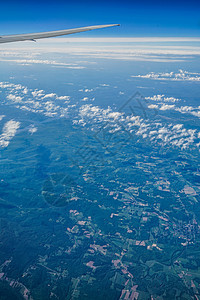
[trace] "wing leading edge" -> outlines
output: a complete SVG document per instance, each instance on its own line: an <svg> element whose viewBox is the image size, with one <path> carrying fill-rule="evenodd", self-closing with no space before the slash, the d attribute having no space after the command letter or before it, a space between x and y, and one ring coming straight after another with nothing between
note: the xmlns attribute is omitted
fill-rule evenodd
<svg viewBox="0 0 200 300"><path fill-rule="evenodd" d="M106 28L115 26L119 26L119 24L112 24L110 25L101 25L84 27L71 29L55 31L45 32L38 33L24 34L12 35L4 36L0 36L0 43L5 43L21 41L28 41L26 40L34 41L37 39L41 39L45 38L61 36L66 35L83 32L92 30L97 29Z"/></svg>

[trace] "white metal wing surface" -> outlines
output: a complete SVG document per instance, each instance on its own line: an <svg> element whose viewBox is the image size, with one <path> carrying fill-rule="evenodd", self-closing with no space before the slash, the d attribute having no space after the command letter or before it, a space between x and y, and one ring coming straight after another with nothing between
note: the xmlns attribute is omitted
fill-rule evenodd
<svg viewBox="0 0 200 300"><path fill-rule="evenodd" d="M28 41L26 40L34 41L38 39L61 36L66 35L83 32L92 30L97 29L106 28L115 26L119 26L119 24L111 24L109 25L100 25L84 27L71 29L55 31L46 32L36 33L24 34L10 35L4 36L0 36L0 43L5 43L21 41Z"/></svg>

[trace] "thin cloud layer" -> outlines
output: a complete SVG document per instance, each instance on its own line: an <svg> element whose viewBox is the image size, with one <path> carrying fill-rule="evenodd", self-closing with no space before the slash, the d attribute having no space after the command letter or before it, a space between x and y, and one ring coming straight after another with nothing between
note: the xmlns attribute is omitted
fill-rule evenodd
<svg viewBox="0 0 200 300"><path fill-rule="evenodd" d="M67 37L69 38L57 38L55 44L55 39L51 39L43 41L39 41L36 45L27 42L23 44L23 48L20 44L14 47L9 45L4 45L0 51L0 61L20 64L25 65L39 64L50 65L53 67L58 67L76 69L82 69L86 68L85 64L90 63L86 60L85 63L68 63L70 57L75 57L111 59L119 60L136 61L170 62L184 61L189 57L191 58L195 56L200 55L199 38L73 38ZM55 60L55 55L53 55L58 53L63 55L67 58L66 62ZM53 54L51 59L44 59L48 53L48 58Z"/></svg>
<svg viewBox="0 0 200 300"><path fill-rule="evenodd" d="M29 59L21 59L1 58L0 56L0 62L5 62L16 63L21 65L28 66L35 64L48 65L59 67L63 67L69 69L85 69L85 66L79 66L78 64L74 64L59 62L54 61L56 60L47 60Z"/></svg>

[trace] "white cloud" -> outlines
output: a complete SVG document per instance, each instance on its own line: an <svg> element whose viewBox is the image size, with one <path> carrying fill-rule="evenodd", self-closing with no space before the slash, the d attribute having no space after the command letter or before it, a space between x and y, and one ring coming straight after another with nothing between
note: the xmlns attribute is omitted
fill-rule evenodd
<svg viewBox="0 0 200 300"><path fill-rule="evenodd" d="M93 92L94 90L95 89L91 89L85 88L87 89L80 89L79 91L88 93L89 92Z"/></svg>
<svg viewBox="0 0 200 300"><path fill-rule="evenodd" d="M38 129L34 126L31 126L28 131L32 134L36 132L37 132Z"/></svg>
<svg viewBox="0 0 200 300"><path fill-rule="evenodd" d="M119 38L72 38L68 37L66 38L57 38L55 43L54 39L41 40L36 46L28 42L24 42L23 45L17 44L14 49L12 45L2 45L0 52L0 61L20 64L26 66L37 64L47 65L58 68L79 69L84 69L86 64L89 66L97 62L86 61L86 57L97 59L95 58L113 59L131 61L142 61L171 62L184 61L193 55L200 55L199 38ZM54 53L59 53L72 57L70 56L78 57L79 62L73 63L66 63L62 61L55 61L55 57ZM52 53L52 59L45 59L47 53L49 58ZM190 45L192 41L194 45ZM169 44L165 42L171 42Z"/></svg>
<svg viewBox="0 0 200 300"><path fill-rule="evenodd" d="M103 109L97 106L87 105L82 106L79 111L80 118L78 120L74 120L74 124L78 124L84 126L90 124L90 129L94 130L99 128L97 126L103 126L103 124L109 124L109 132L113 132L123 130L120 124L125 128L135 135L145 139L149 138L151 142L157 143L163 146L172 146L181 148L185 149L193 145L197 145L196 139L200 136L194 129L188 129L184 128L183 124L176 124L174 125L170 124L154 123L154 121L148 120L148 121L143 119L139 116L126 116L120 112L113 112L111 108Z"/></svg>
<svg viewBox="0 0 200 300"><path fill-rule="evenodd" d="M50 65L58 67L64 67L70 69L85 69L85 66L79 66L76 64L69 64L61 62L57 62L52 60L45 60L27 59L21 59L1 58L0 56L0 61L5 62L10 62L20 64L26 66L32 65L33 64L37 64Z"/></svg>
<svg viewBox="0 0 200 300"><path fill-rule="evenodd" d="M107 84L103 83L105 84L100 84L100 86L105 87L109 87L111 85Z"/></svg>
<svg viewBox="0 0 200 300"><path fill-rule="evenodd" d="M55 93L48 93L46 94L44 90L37 89L33 90L18 84L13 84L5 82L0 82L0 87L4 92L6 96L6 100L2 99L2 103L11 104L20 109L28 111L35 113L39 113L49 117L63 117L67 115L68 111L70 96L59 96ZM62 99L66 102L61 102ZM60 104L58 104L58 100Z"/></svg>
<svg viewBox="0 0 200 300"><path fill-rule="evenodd" d="M87 97L85 97L80 100L85 101L86 101L90 98Z"/></svg>
<svg viewBox="0 0 200 300"><path fill-rule="evenodd" d="M13 105L17 108L35 113L42 114L48 117L54 117L58 118L71 116L74 125L80 125L86 127L90 130L97 130L105 124L109 124L109 132L114 132L122 130L122 126L132 134L145 139L149 139L152 143L156 143L163 146L170 146L184 148L197 145L200 137L198 132L191 128L189 129L184 128L183 124L167 124L149 119L150 120L145 120L139 116L133 115L127 116L123 113L118 111L114 111L110 106L105 109L91 104L80 105L82 106L78 109L75 103L70 103L70 96L59 96L55 93L45 93L45 91L37 89L33 90L26 87L5 82L1 82L0 87L6 96L2 98L2 103ZM173 110L182 113L187 113L199 115L199 107L195 108L191 106L177 106L174 104L180 100L178 99L161 95L155 95L151 97L145 97L150 101L154 102L149 104L149 108L159 109L163 111L163 115L168 110ZM3 136L1 136L1 145L5 145L9 143L9 139L4 138L7 134L5 128L4 129ZM34 133L35 129L29 132ZM84 97L85 101L88 97ZM64 102L59 100L65 100ZM172 104L167 104L171 102Z"/></svg>
<svg viewBox="0 0 200 300"><path fill-rule="evenodd" d="M56 96L56 99L59 100L66 100L66 101L70 100L70 96Z"/></svg>
<svg viewBox="0 0 200 300"><path fill-rule="evenodd" d="M158 109L158 105L152 104L147 106L149 107L147 108L154 109Z"/></svg>
<svg viewBox="0 0 200 300"><path fill-rule="evenodd" d="M38 89L35 90L32 92L31 93L33 97L41 97L45 95L43 90L36 90Z"/></svg>
<svg viewBox="0 0 200 300"><path fill-rule="evenodd" d="M23 93L26 94L28 93L28 89L26 88L24 88Z"/></svg>
<svg viewBox="0 0 200 300"><path fill-rule="evenodd" d="M181 130L183 128L183 124L177 124L173 126L172 129L175 130Z"/></svg>
<svg viewBox="0 0 200 300"><path fill-rule="evenodd" d="M146 100L150 100L157 101L162 103L163 102L177 102L181 100L173 97L168 97L164 95L155 95L151 97L145 97Z"/></svg>
<svg viewBox="0 0 200 300"><path fill-rule="evenodd" d="M21 102L23 98L21 96L17 96L12 94L9 94L7 97L7 99L12 101L15 102Z"/></svg>
<svg viewBox="0 0 200 300"><path fill-rule="evenodd" d="M174 108L175 106L176 105L171 105L163 104L160 108L160 110L164 110L162 111L166 110L170 110Z"/></svg>
<svg viewBox="0 0 200 300"><path fill-rule="evenodd" d="M187 114L186 113L200 118L200 107L186 106L177 106L174 104L166 104L166 102L171 102L173 103L181 101L180 99L177 99L173 97L167 97L164 95L155 95L151 97L145 97L146 100L151 101L157 101L158 104L149 104L148 107L150 109L155 109L163 111L169 110L173 110L180 113L185 114Z"/></svg>
<svg viewBox="0 0 200 300"><path fill-rule="evenodd" d="M82 38L78 37L69 37L59 38L59 36L56 40L61 43L67 43L65 42L76 43L109 43L107 44L114 43L141 43L139 42L144 43L144 42L148 43L171 42L200 42L200 38L198 37L147 37L119 37L115 38L111 37L105 37L99 38L91 37L93 38L87 37ZM46 41L42 41L43 44L47 44L46 43L50 44L55 41L53 39L49 39Z"/></svg>
<svg viewBox="0 0 200 300"><path fill-rule="evenodd" d="M55 98L56 96L56 94L54 93L49 93L51 94L46 94L43 98L43 99L48 98Z"/></svg>
<svg viewBox="0 0 200 300"><path fill-rule="evenodd" d="M195 81L200 82L200 73L194 73L186 71L184 71L180 69L178 73L173 72L167 73L157 73L151 72L145 75L133 75L130 77L136 78L140 78L158 80L163 80L180 81Z"/></svg>
<svg viewBox="0 0 200 300"><path fill-rule="evenodd" d="M3 148L7 147L9 145L10 141L15 135L17 131L17 130L20 126L20 122L17 122L13 120L10 120L4 125L2 134L0 136L0 146Z"/></svg>

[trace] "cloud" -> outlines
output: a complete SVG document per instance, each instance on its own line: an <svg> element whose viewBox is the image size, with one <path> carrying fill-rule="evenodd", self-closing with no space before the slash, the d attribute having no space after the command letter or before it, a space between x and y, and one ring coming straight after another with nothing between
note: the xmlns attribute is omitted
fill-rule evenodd
<svg viewBox="0 0 200 300"><path fill-rule="evenodd" d="M21 102L23 98L21 96L17 96L12 94L9 94L7 97L7 99L12 101L15 102Z"/></svg>
<svg viewBox="0 0 200 300"><path fill-rule="evenodd" d="M149 107L147 108L152 109L158 109L158 105L152 104L147 106Z"/></svg>
<svg viewBox="0 0 200 300"><path fill-rule="evenodd" d="M109 87L111 85L107 84L100 84L100 86L105 87Z"/></svg>
<svg viewBox="0 0 200 300"><path fill-rule="evenodd" d="M148 107L150 109L154 109L162 111L172 110L178 112L182 114L189 114L194 116L200 118L200 108L198 107L186 106L182 106L178 107L174 105L164 104L160 103L158 104L149 104Z"/></svg>
<svg viewBox="0 0 200 300"><path fill-rule="evenodd" d="M2 134L0 136L0 147L4 148L8 146L11 140L15 135L17 131L17 130L20 126L20 122L17 122L13 120L7 121L3 128Z"/></svg>
<svg viewBox="0 0 200 300"><path fill-rule="evenodd" d="M189 106L183 106L175 108L175 110L183 114L186 114L184 113L190 114L196 117L200 118L200 108Z"/></svg>
<svg viewBox="0 0 200 300"><path fill-rule="evenodd" d="M87 92L85 93L91 92L95 91L93 90L95 89L81 89L78 91L83 92Z"/></svg>
<svg viewBox="0 0 200 300"><path fill-rule="evenodd" d="M160 107L161 108L159 109L164 111L165 110L169 110L174 109L175 105L172 105L164 104Z"/></svg>
<svg viewBox="0 0 200 300"><path fill-rule="evenodd" d="M86 101L90 98L87 97L85 97L80 100L85 101Z"/></svg>
<svg viewBox="0 0 200 300"><path fill-rule="evenodd" d="M109 132L113 133L117 131L124 130L124 128L134 135L139 136L144 139L149 138L150 142L158 144L162 146L170 146L177 147L182 149L186 149L193 145L197 147L200 138L200 134L194 129L186 129L183 124L165 124L165 125L161 122L154 122L154 120L145 120L139 116L133 116L135 115L127 116L121 112L114 112L109 106L107 109L103 109L97 106L92 106L91 104L87 104L80 107L79 112L79 120L74 120L74 124L79 125L86 127L90 124L89 129L95 130L104 126L108 126L109 123ZM167 107L169 109L173 109L175 105L166 105L164 111Z"/></svg>
<svg viewBox="0 0 200 300"><path fill-rule="evenodd" d="M172 97L168 97L164 95L155 95L151 97L145 97L146 100L149 100L158 101L162 103L163 102L177 102L182 100Z"/></svg>
<svg viewBox="0 0 200 300"><path fill-rule="evenodd" d="M126 115L122 112L113 110L111 107L103 108L96 105L88 104L80 105L80 107L76 104L70 102L70 96L60 96L53 92L51 93L47 93L43 90L35 89L29 89L22 85L5 82L0 82L0 87L3 96L2 103L12 105L16 108L38 114L42 114L48 117L55 118L70 117L75 126L83 126L90 130L94 131L97 130L103 126L109 126L109 132L112 133L118 132L124 128L133 135L139 138L148 139L150 143L154 143L162 146L177 147L184 149L193 146L199 147L200 139L200 134L196 130L185 128L183 124L177 123L170 124L167 120L163 122L162 118L156 122L150 118L148 120L143 118L139 115ZM185 106L179 105L180 100L173 97L168 97L164 95L155 95L144 99L149 101L148 108L162 111L162 115L169 110L184 114L188 113L194 116L199 116L200 107ZM10 131L5 128L1 136L1 146L7 145L12 134L8 134ZM36 131L34 127L28 131L32 134ZM19 124L17 123L13 123L13 128L18 128ZM83 97L84 101L88 100L88 97ZM9 128L12 128L10 124Z"/></svg>
<svg viewBox="0 0 200 300"><path fill-rule="evenodd" d="M11 104L20 109L23 110L35 113L39 113L49 117L62 117L66 116L68 112L68 107L64 104L68 104L71 96L59 96L55 93L50 93L46 94L44 90L37 89L33 90L19 84L14 84L6 82L0 82L0 88L4 92L6 96L6 100L2 100L2 103ZM63 99L65 102L61 102Z"/></svg>
<svg viewBox="0 0 200 300"><path fill-rule="evenodd" d="M166 104L166 102L178 103L178 105L180 100L181 102L181 99L177 99L173 97L168 97L164 95L156 95L149 97L145 97L146 100L151 101L155 101L158 103L156 104L149 104L148 107L150 109L156 109L162 111L173 110L182 114L189 114L200 118L200 106L196 107L190 106L178 106L174 104Z"/></svg>
<svg viewBox="0 0 200 300"><path fill-rule="evenodd" d="M70 100L70 96L56 96L56 99L59 100L64 100L69 101Z"/></svg>
<svg viewBox="0 0 200 300"><path fill-rule="evenodd" d="M108 44L113 43L142 43L147 42L145 43L173 42L177 43L178 42L200 42L200 38L198 37L147 37L115 37L117 38L110 37L94 38L96 37L89 38L91 37L82 37L84 38L76 37L67 37L61 38L60 37L56 38L56 42L63 43L69 42L72 43L106 43ZM45 44L49 44L54 43L54 39L49 39L45 41L43 39L42 43Z"/></svg>
<svg viewBox="0 0 200 300"><path fill-rule="evenodd" d="M57 38L55 44L55 40L51 39L41 41L36 45L26 43L15 45L15 49L9 45L2 45L0 52L0 61L20 64L25 66L35 64L50 65L53 67L73 69L83 69L92 64L96 63L86 59L87 58L97 58L121 60L132 61L143 61L166 62L177 62L184 61L189 57L196 55L200 55L199 38L90 38ZM54 53L60 53L72 57L79 57L79 61L75 63L67 63L60 61L56 61ZM48 58L49 58L52 53L52 59L45 59L49 53ZM80 57L84 57L83 61ZM170 42L170 46L167 42Z"/></svg>
<svg viewBox="0 0 200 300"><path fill-rule="evenodd" d="M44 96L45 95L43 90L37 90L37 89L31 92L31 93L33 97L40 98ZM28 92L28 89L27 90Z"/></svg>
<svg viewBox="0 0 200 300"><path fill-rule="evenodd" d="M28 132L29 131L30 134L31 132L31 135L36 132L37 132L38 129L33 125L29 128Z"/></svg>
<svg viewBox="0 0 200 300"><path fill-rule="evenodd" d="M21 65L28 66L34 64L50 65L58 67L64 67L70 69L84 69L87 67L83 66L80 66L76 64L70 64L61 62L57 62L52 60L44 60L26 59L21 59L1 58L0 56L0 61L3 62L9 62L16 63Z"/></svg>
<svg viewBox="0 0 200 300"><path fill-rule="evenodd" d="M48 98L55 98L56 96L56 94L54 93L50 93L52 94L46 94L43 98L43 99Z"/></svg>
<svg viewBox="0 0 200 300"><path fill-rule="evenodd" d="M140 78L158 80L163 80L180 81L193 81L200 82L200 73L195 73L184 71L180 69L177 73L173 72L167 73L157 73L151 72L145 75L133 75L130 77L136 78Z"/></svg>

